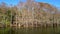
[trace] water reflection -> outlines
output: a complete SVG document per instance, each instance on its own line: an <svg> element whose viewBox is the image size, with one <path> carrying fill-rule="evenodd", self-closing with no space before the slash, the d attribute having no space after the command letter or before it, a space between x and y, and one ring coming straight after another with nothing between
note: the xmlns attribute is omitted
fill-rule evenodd
<svg viewBox="0 0 60 34"><path fill-rule="evenodd" d="M0 28L0 34L60 34L60 27L56 27L52 28L54 27L46 28L13 28L10 27L6 28Z"/></svg>

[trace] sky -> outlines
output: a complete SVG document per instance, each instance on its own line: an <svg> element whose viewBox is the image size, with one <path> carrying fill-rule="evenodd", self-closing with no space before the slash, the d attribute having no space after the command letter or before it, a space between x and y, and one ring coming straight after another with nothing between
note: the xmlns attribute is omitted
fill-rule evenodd
<svg viewBox="0 0 60 34"><path fill-rule="evenodd" d="M42 2L50 4L59 8L60 8L60 0L34 0L37 2ZM0 0L0 5L2 1L3 2L4 2L8 5L13 4L11 5L16 5L20 2L19 1L25 2L25 0Z"/></svg>

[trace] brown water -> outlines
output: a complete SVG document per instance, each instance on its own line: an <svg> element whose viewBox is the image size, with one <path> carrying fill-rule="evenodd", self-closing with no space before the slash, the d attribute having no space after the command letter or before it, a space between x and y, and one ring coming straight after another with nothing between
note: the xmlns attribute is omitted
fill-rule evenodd
<svg viewBox="0 0 60 34"><path fill-rule="evenodd" d="M9 28L0 28L0 34L60 34L60 27L56 27L52 28L54 27L42 28L13 28L7 27Z"/></svg>

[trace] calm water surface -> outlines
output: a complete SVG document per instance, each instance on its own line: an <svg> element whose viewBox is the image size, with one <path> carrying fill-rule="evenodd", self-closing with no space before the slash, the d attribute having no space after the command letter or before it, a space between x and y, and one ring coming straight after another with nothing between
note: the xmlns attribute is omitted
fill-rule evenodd
<svg viewBox="0 0 60 34"><path fill-rule="evenodd" d="M0 28L0 34L60 34L60 27L56 27L52 28L54 27L44 28L13 28L7 27L9 28Z"/></svg>

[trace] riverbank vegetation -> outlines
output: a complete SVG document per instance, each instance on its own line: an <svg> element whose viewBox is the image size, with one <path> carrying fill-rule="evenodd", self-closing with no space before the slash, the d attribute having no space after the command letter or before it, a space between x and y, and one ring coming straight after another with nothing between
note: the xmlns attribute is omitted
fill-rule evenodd
<svg viewBox="0 0 60 34"><path fill-rule="evenodd" d="M54 24L58 26L59 24L60 26L60 9L59 9L56 7L47 3L40 2L36 2L33 0L28 0L25 2L23 2L19 1L21 2L14 6L10 5L12 6L7 6L6 3L2 2L0 5L0 27L3 27L9 25L9 26L13 26L26 27L39 27L44 25L44 27L49 26L54 26Z"/></svg>

